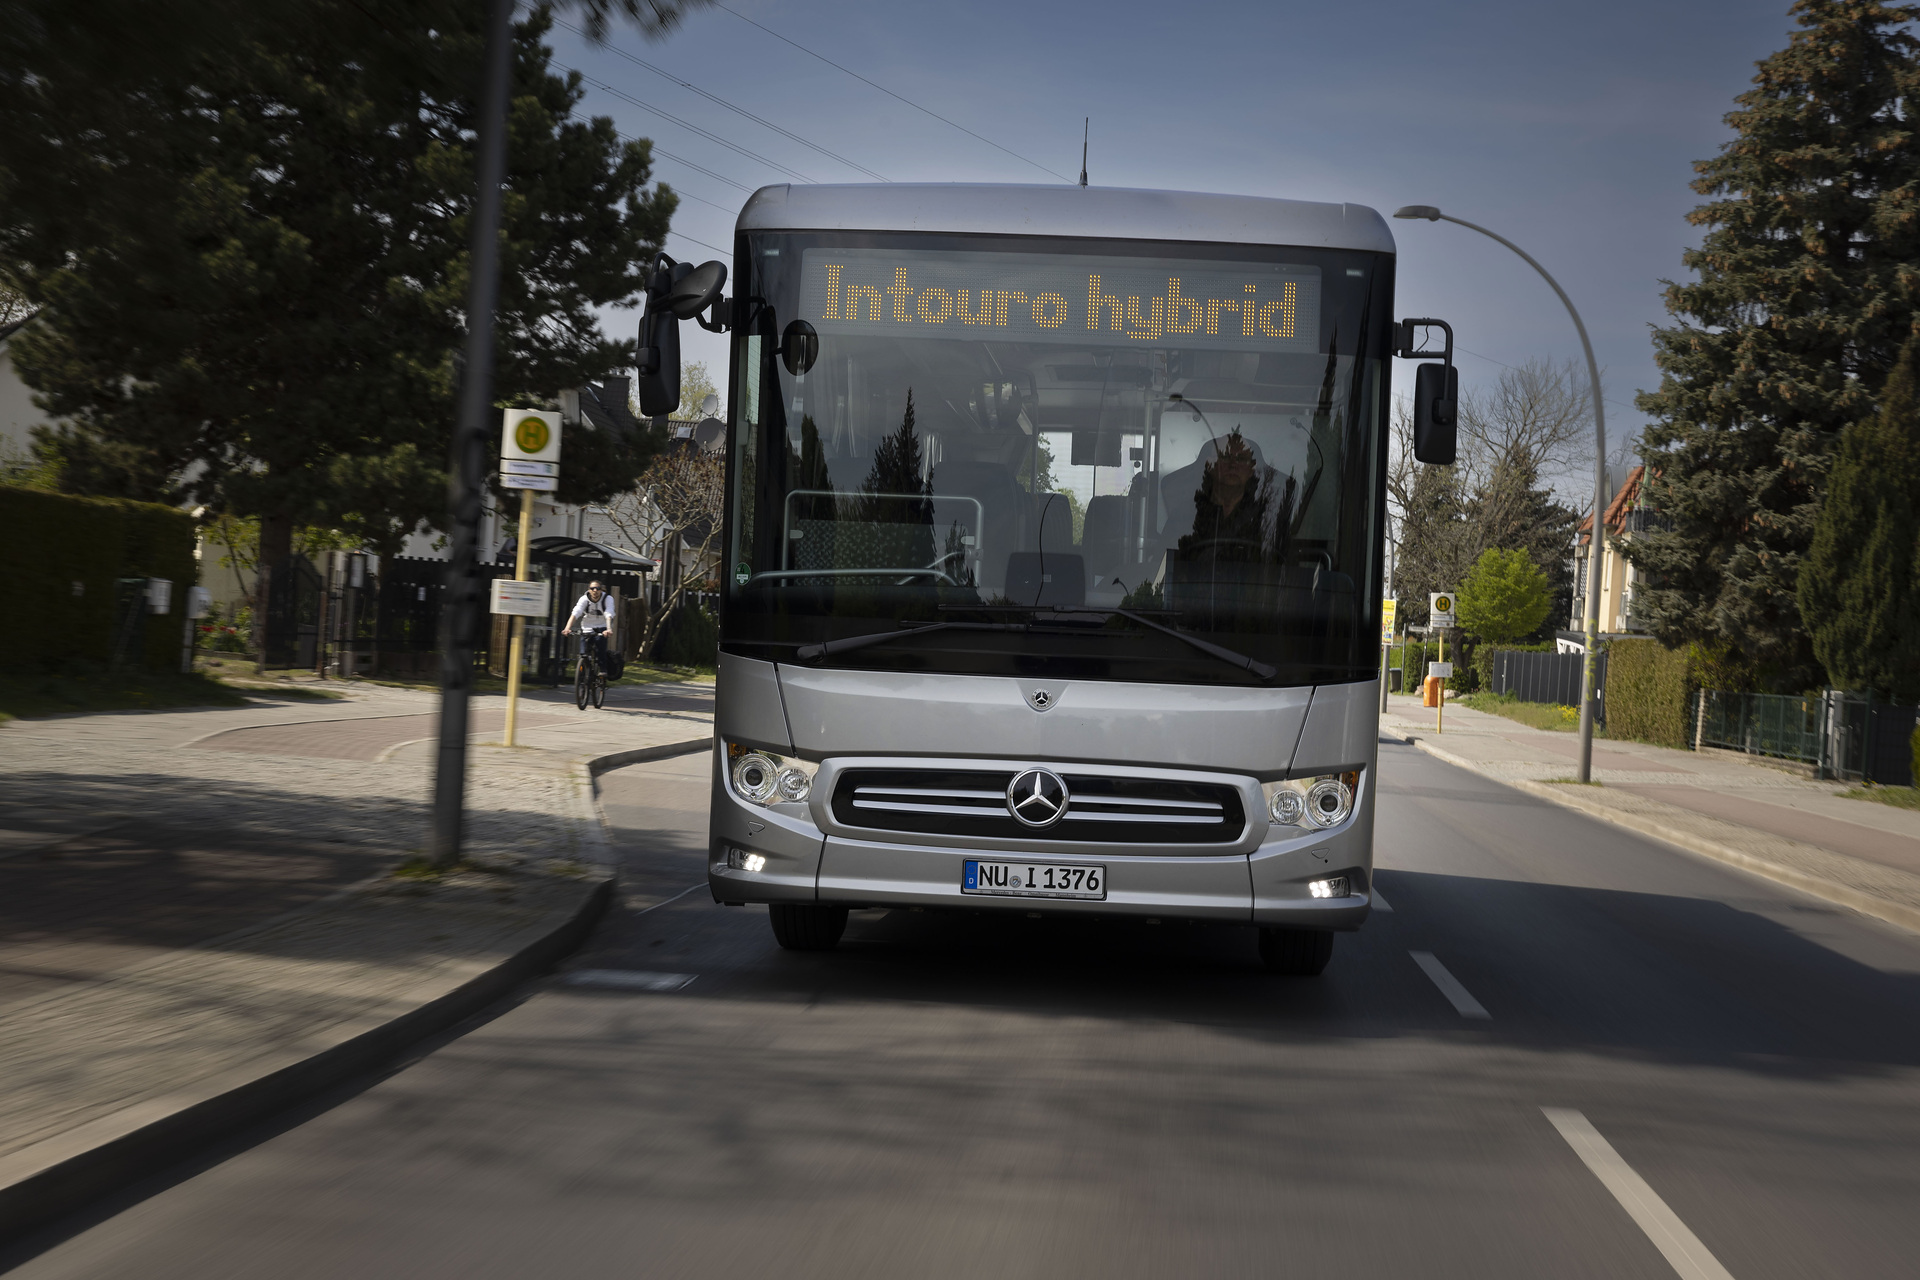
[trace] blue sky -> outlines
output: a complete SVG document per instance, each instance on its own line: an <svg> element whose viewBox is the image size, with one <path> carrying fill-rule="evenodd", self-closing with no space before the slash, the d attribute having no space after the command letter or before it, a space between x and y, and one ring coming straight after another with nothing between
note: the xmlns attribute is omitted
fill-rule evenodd
<svg viewBox="0 0 1920 1280"><path fill-rule="evenodd" d="M1699 237L1683 216L1701 200L1687 186L1693 161L1713 155L1729 135L1722 119L1762 58L1784 45L1792 26L1784 0L1553 4L1058 3L1053 0L974 0L966 5L838 0L724 0L733 9L1058 174L1078 177L1082 116L1091 116L1090 182L1100 185L1201 190L1361 203L1382 211L1423 202L1502 232L1542 260L1581 307L1603 369L1611 435L1639 427L1632 394L1657 382L1647 327L1664 321L1659 279L1684 275L1679 254ZM1053 175L898 101L721 10L707 10L657 45L616 27L612 44L886 178L898 181L1059 181ZM555 59L771 162L750 158L596 87L583 106L719 177L657 155L655 175L685 194L668 250L681 258L720 256L684 236L724 247L747 189L782 180L869 181L866 176L561 29L554 32ZM1580 354L1571 324L1547 286L1505 248L1450 223L1399 222L1399 314L1440 316L1455 325L1468 387L1530 358L1562 359ZM724 365L722 339L686 331L687 357ZM626 332L634 316L609 312L608 325Z"/></svg>

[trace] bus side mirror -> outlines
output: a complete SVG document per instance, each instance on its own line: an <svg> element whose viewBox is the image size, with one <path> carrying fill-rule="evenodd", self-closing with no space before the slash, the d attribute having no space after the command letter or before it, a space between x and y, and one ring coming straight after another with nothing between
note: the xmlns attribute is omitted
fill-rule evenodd
<svg viewBox="0 0 1920 1280"><path fill-rule="evenodd" d="M690 319L713 304L727 280L727 268L721 261L713 260L679 274L678 266L664 298L664 306L679 319Z"/></svg>
<svg viewBox="0 0 1920 1280"><path fill-rule="evenodd" d="M1450 465L1456 461L1458 384L1457 371L1452 363L1453 331L1447 322L1430 318L1402 320L1395 328L1395 354L1402 358L1442 357L1443 364L1421 364L1416 373L1414 408L1414 442L1416 459L1424 464ZM1421 350L1418 331L1423 328L1439 328L1444 334L1444 348L1439 351Z"/></svg>
<svg viewBox="0 0 1920 1280"><path fill-rule="evenodd" d="M1416 371L1414 418L1414 442L1416 459L1422 463L1448 465L1455 463L1457 448L1457 370L1449 364L1422 364Z"/></svg>
<svg viewBox="0 0 1920 1280"><path fill-rule="evenodd" d="M804 320L797 319L790 322L783 331L780 344L780 358L789 375L803 376L812 368L818 358L819 342L817 333L813 326Z"/></svg>
<svg viewBox="0 0 1920 1280"><path fill-rule="evenodd" d="M636 356L636 394L643 417L657 417L670 414L680 406L681 359L678 326L681 319L692 318L715 302L728 277L725 264L713 260L697 268L660 254L648 285Z"/></svg>

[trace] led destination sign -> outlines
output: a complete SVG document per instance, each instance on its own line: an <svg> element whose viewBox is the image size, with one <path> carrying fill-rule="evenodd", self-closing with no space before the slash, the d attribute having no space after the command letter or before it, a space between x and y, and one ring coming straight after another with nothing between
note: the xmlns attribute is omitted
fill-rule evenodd
<svg viewBox="0 0 1920 1280"><path fill-rule="evenodd" d="M1148 261L1137 258L1012 253L928 253L905 250L809 249L802 260L801 313L822 335L950 337L1071 344L1200 346L1213 349L1317 352L1321 274L1316 266Z"/></svg>

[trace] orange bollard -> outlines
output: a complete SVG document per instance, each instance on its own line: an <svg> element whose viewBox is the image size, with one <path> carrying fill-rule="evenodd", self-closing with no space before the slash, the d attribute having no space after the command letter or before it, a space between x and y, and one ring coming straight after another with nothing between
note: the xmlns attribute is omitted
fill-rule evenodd
<svg viewBox="0 0 1920 1280"><path fill-rule="evenodd" d="M1441 705L1443 684L1443 678L1436 676L1427 676L1423 682L1423 707L1436 708Z"/></svg>

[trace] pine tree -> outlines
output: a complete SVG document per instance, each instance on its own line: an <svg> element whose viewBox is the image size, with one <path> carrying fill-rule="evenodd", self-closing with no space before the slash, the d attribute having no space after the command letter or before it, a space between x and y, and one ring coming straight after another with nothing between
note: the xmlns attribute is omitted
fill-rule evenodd
<svg viewBox="0 0 1920 1280"><path fill-rule="evenodd" d="M293 528L314 523L357 530L380 550L445 512L445 473L465 304L468 208L473 196L473 106L487 8L456 0L286 0L269 6L229 0L18 0L25 21L0 44L0 257L22 262L23 285L43 317L15 342L18 368L69 429L47 441L69 489L201 504L263 519L263 559L277 562ZM579 119L580 80L551 70L544 6L517 23L494 389L508 403L537 401L631 363L633 344L600 333L596 308L631 302L667 230L677 197L650 182L648 143L621 141L609 118ZM570 426L561 499L591 501L631 485L652 452L651 438L616 441ZM157 49L129 55L125 31L102 34L120 16L152 35Z"/></svg>
<svg viewBox="0 0 1920 1280"><path fill-rule="evenodd" d="M1879 412L1870 420L1847 427L1841 437L1810 547L1799 573L1798 598L1817 655L1835 687L1866 690L1908 705L1920 700L1920 402L1916 387L1916 343L1909 343L1884 388Z"/></svg>
<svg viewBox="0 0 1920 1280"><path fill-rule="evenodd" d="M1654 332L1662 385L1638 402L1655 420L1644 436L1650 501L1664 527L1635 536L1625 553L1651 579L1636 587L1635 608L1663 642L1733 643L1770 669L1779 687L1799 688L1813 678L1812 650L1796 601L1800 567L1810 542L1834 443L1846 427L1869 417L1897 352L1912 331L1920 267L1920 145L1913 134L1920 45L1905 29L1920 9L1868 0L1799 0L1792 9L1800 24L1787 48L1767 59L1727 120L1736 135L1716 158L1696 164L1695 191L1714 198L1688 215L1692 225L1708 228L1700 246L1683 257L1698 280L1666 286L1666 306L1679 323Z"/></svg>

